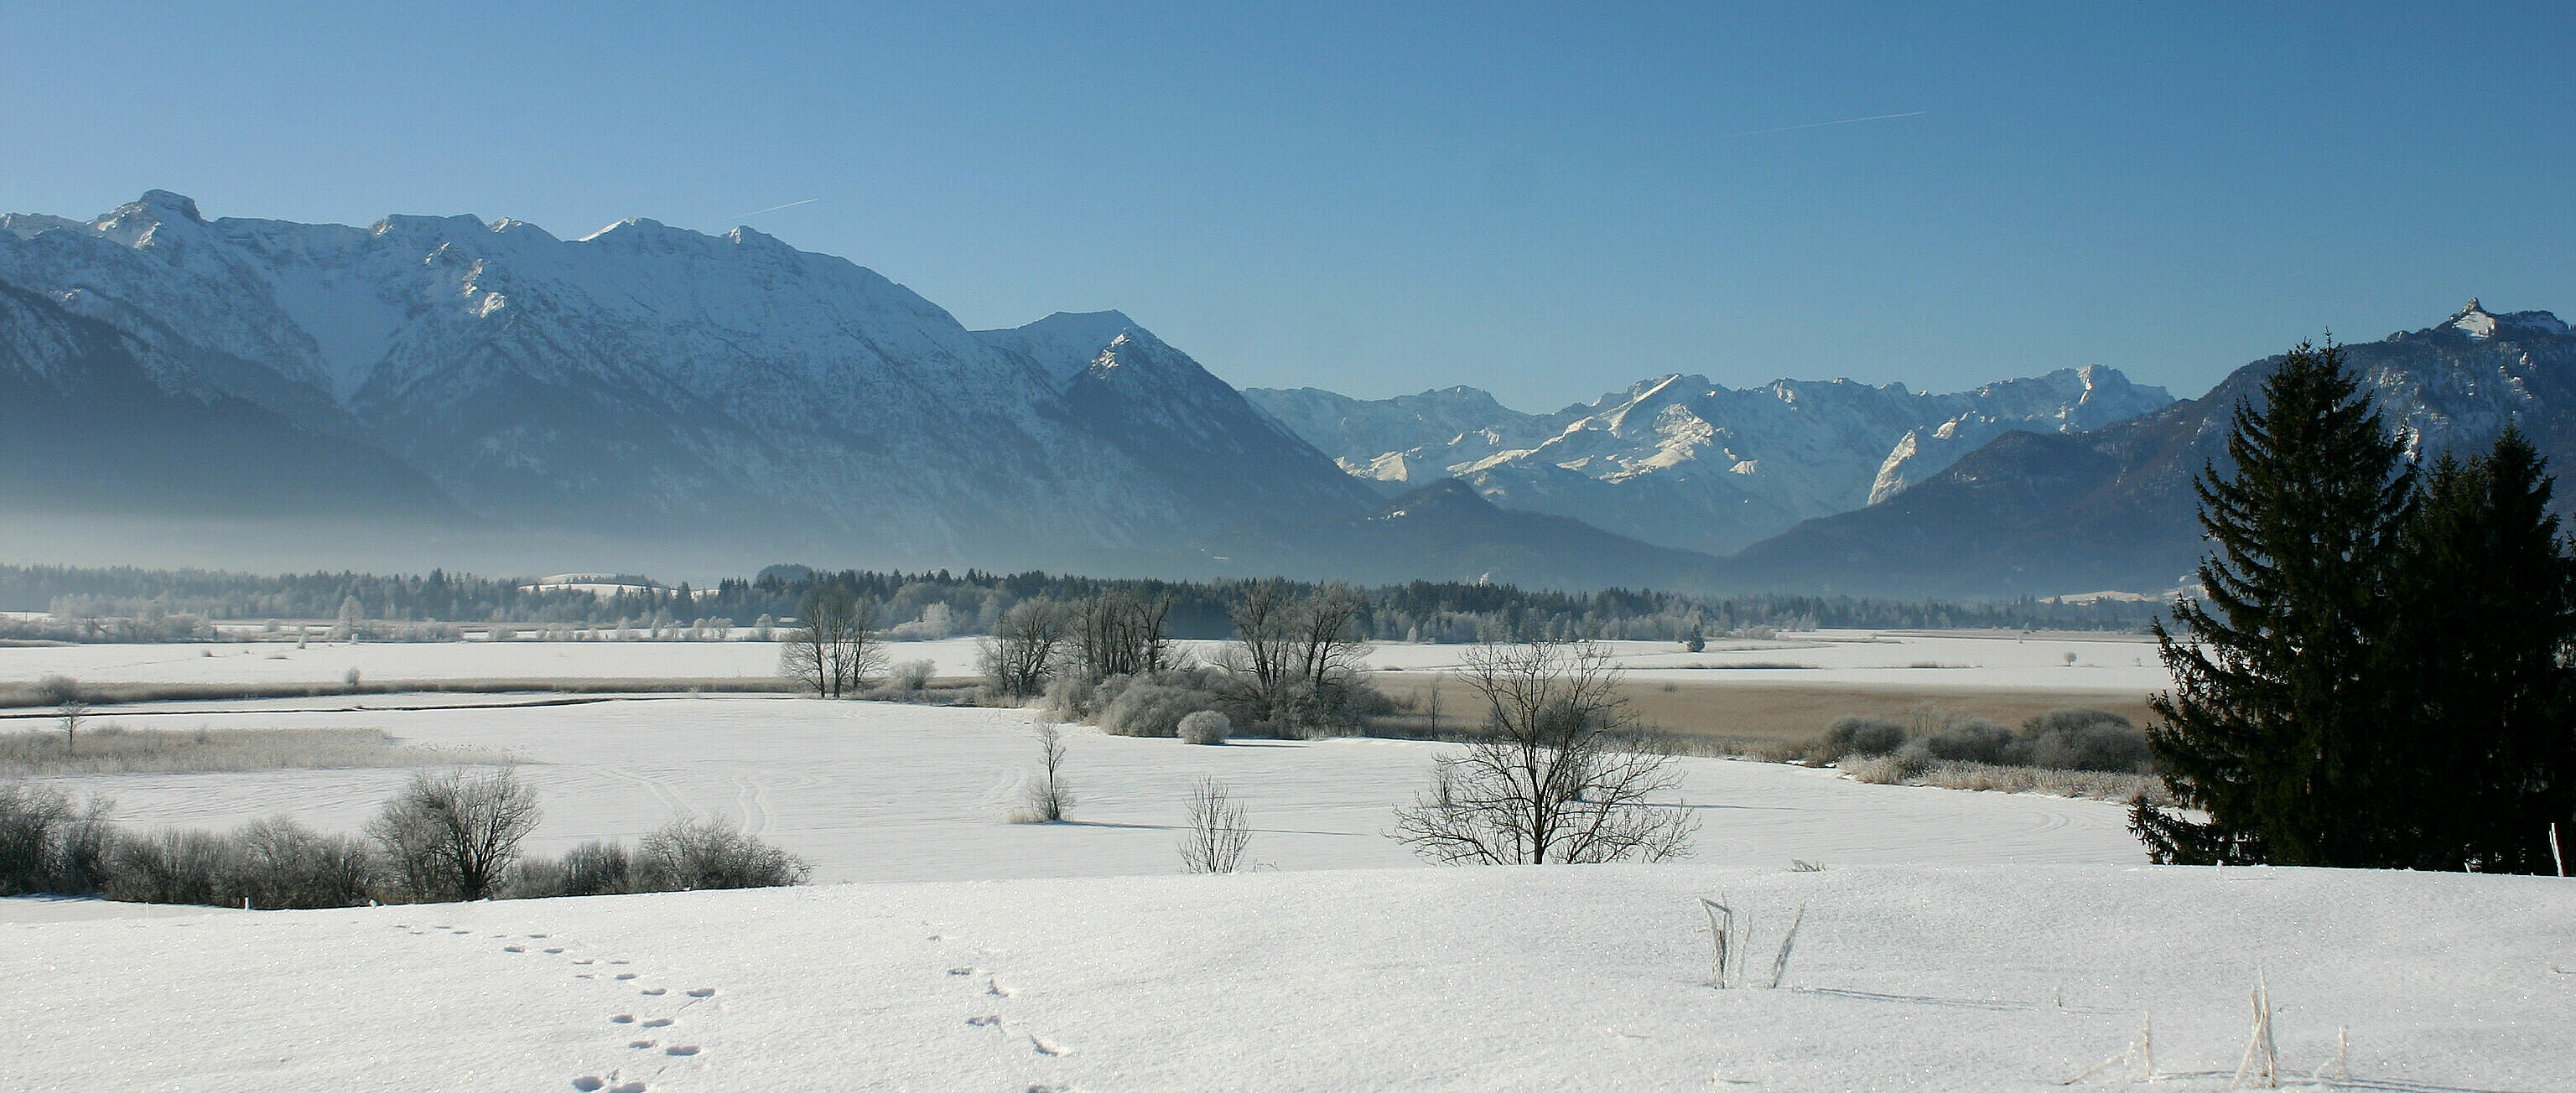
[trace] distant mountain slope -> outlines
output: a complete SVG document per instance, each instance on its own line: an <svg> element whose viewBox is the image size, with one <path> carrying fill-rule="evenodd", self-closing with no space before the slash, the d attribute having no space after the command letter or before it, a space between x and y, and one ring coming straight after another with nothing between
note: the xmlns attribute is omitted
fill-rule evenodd
<svg viewBox="0 0 2576 1093"><path fill-rule="evenodd" d="M1056 316L1016 331L972 332L910 290L839 258L801 252L748 228L713 237L636 218L571 241L516 220L391 216L368 228L205 217L189 199L157 190L92 222L18 214L0 222L0 284L114 333L166 389L258 409L299 430L387 453L492 526L601 531L697 546L706 558L750 564L784 550L884 564L1101 565L1127 551L1156 551L1236 520L1274 512L1314 520L1362 510L1376 498L1193 361L1118 315ZM142 466L89 499L128 508L174 491L181 468ZM131 448L143 442L111 414L90 441L100 448ZM53 366L123 374L95 353L60 357Z"/></svg>
<svg viewBox="0 0 2576 1093"><path fill-rule="evenodd" d="M1740 553L1727 567L1731 580L1770 588L1921 595L2047 595L2114 589L2155 593L2181 584L2204 553L2190 482L2205 465L2225 466L2226 419L2239 400L2251 398L2282 358L2275 356L2243 366L2204 397L2088 432L2063 436L2007 434L1961 460L1947 471L1860 510L1809 521ZM2518 421L2562 475L2576 466L2576 337L2549 312L2488 313L2475 302L2439 325L2345 348L2384 415L2417 460L2485 447L2508 421ZM2576 502L2576 491L2560 490L2560 506Z"/></svg>
<svg viewBox="0 0 2576 1093"><path fill-rule="evenodd" d="M1650 545L1566 517L1500 509L1463 482L1443 479L1404 494L1363 515L1306 524L1272 517L1231 525L1200 542L1218 572L1340 579L1372 583L1398 583L1415 579L1481 581L1535 588L1586 590L1617 586L1696 592L1712 591L1719 560L1712 556Z"/></svg>
<svg viewBox="0 0 2576 1093"><path fill-rule="evenodd" d="M1245 394L1349 470L1392 490L1441 477L1460 477L1503 506L1581 518L1650 543L1706 551L1734 550L1805 519L1859 507L1934 474L1977 445L2012 429L2082 430L2157 409L2173 401L2163 389L2134 385L2114 369L2091 365L1949 394L1912 393L1901 385L1871 386L1846 381L1781 381L1739 392L1696 376L1668 375L1547 415L1516 414L1471 387L1364 402L1314 390L1249 390Z"/></svg>
<svg viewBox="0 0 2576 1093"><path fill-rule="evenodd" d="M0 468L0 510L260 516L323 511L354 517L398 515L434 524L463 515L431 482L381 450L311 430L199 379L217 368L202 360L177 359L96 319L72 314L41 295L0 283Z"/></svg>

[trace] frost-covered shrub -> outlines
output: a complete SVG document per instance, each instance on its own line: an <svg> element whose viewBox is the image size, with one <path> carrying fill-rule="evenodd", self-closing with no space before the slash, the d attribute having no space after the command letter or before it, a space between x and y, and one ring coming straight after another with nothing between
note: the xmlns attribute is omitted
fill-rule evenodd
<svg viewBox="0 0 2576 1093"><path fill-rule="evenodd" d="M1151 737L1177 737L1181 720L1190 714L1213 709L1221 699L1195 672L1165 672L1153 674L1111 677L1100 685L1094 723L1112 735Z"/></svg>
<svg viewBox="0 0 2576 1093"><path fill-rule="evenodd" d="M936 673L936 663L927 659L901 662L891 667L889 675L889 686L896 690L906 692L919 692L927 686Z"/></svg>
<svg viewBox="0 0 2576 1093"><path fill-rule="evenodd" d="M167 830L148 836L127 836L116 840L103 893L109 899L127 902L235 906L233 879L239 870L239 848L234 841L209 832Z"/></svg>
<svg viewBox="0 0 2576 1093"><path fill-rule="evenodd" d="M1177 734L1184 743L1201 745L1219 745L1227 743L1231 726L1226 714L1215 710L1203 710L1183 716L1177 724Z"/></svg>
<svg viewBox="0 0 2576 1093"><path fill-rule="evenodd" d="M1067 721L1086 721L1098 707L1099 697L1097 684L1076 674L1068 674L1050 680L1045 689L1045 708L1055 719Z"/></svg>
<svg viewBox="0 0 2576 1093"><path fill-rule="evenodd" d="M615 894L634 890L637 880L634 859L624 844L605 840L596 840L578 845L559 860L562 871L561 894L568 896Z"/></svg>
<svg viewBox="0 0 2576 1093"><path fill-rule="evenodd" d="M729 820L678 818L642 839L641 854L645 884L653 890L702 890L801 885L810 874L810 866L802 859L743 832Z"/></svg>
<svg viewBox="0 0 2576 1093"><path fill-rule="evenodd" d="M84 894L99 889L114 830L106 823L107 803L94 797L84 805L51 786L12 781L0 783L0 896L36 893Z"/></svg>
<svg viewBox="0 0 2576 1093"><path fill-rule="evenodd" d="M1871 756L1892 753L1903 747L1908 735L1903 724L1888 719L1860 716L1846 716L1833 721L1817 744L1811 757L1824 761L1834 761L1849 755Z"/></svg>
<svg viewBox="0 0 2576 1093"><path fill-rule="evenodd" d="M1912 742L1931 759L1996 764L2013 763L2017 741L2012 731L1992 721L1968 715L1952 715Z"/></svg>
<svg viewBox="0 0 2576 1093"><path fill-rule="evenodd" d="M2067 770L2115 772L2138 772L2147 768L2149 754L2145 734L2124 716L2099 709L2065 708L2048 711L2024 723L2020 745L2020 761L2036 766Z"/></svg>
<svg viewBox="0 0 2576 1093"><path fill-rule="evenodd" d="M351 837L319 834L287 818L280 817L252 822L233 837L231 857L235 873L223 897L227 905L246 898L251 907L311 909L348 907L366 904L377 873L370 849L363 841Z"/></svg>

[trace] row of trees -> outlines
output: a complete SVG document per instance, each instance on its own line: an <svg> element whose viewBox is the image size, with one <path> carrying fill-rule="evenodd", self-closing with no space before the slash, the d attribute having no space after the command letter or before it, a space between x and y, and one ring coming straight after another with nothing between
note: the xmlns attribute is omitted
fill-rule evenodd
<svg viewBox="0 0 2576 1093"><path fill-rule="evenodd" d="M2157 861L2534 872L2557 870L2558 835L2576 806L2576 561L2551 509L2553 484L2532 444L2511 427L2483 454L2415 469L2335 345L2294 349L2252 399L2235 407L2226 449L2233 470L2206 469L2197 481L2202 521L2215 550L2198 569L2207 600L2176 605L2175 632L2154 628L2176 689L2155 699L2150 746L2180 809L2135 805L2131 822Z"/></svg>
<svg viewBox="0 0 2576 1093"><path fill-rule="evenodd" d="M532 627L650 629L658 636L679 629L755 625L755 619L797 616L803 597L819 584L833 584L880 605L879 621L894 637L932 639L987 632L1014 605L1039 598L1068 603L1114 593L1169 603L1164 626L1174 637L1220 639L1232 631L1231 611L1247 585L1266 582L1113 580L1047 573L816 571L773 566L752 580L726 579L709 588L642 586L604 598L576 590L535 591L523 581L433 571L425 576L330 573L266 576L195 570L0 566L0 611L51 611L51 621L0 620L0 635L94 641L199 640L210 636L213 621L346 618L375 634L405 640L453 640L436 624L503 623ZM2033 600L1978 605L1785 595L1712 598L1623 589L1568 593L1459 582L1420 581L1364 590L1355 623L1366 640L1448 643L1530 640L1681 640L1692 628L1718 635L1750 628L2138 628L2155 609L2132 604L2063 605ZM1320 586L1290 582L1300 596Z"/></svg>

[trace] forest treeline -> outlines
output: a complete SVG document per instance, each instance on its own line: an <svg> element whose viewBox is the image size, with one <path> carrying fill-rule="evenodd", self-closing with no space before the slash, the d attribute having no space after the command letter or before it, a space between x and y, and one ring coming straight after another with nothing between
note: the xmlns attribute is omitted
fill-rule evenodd
<svg viewBox="0 0 2576 1093"><path fill-rule="evenodd" d="M354 572L260 575L222 571L0 565L0 610L47 614L45 620L0 620L0 635L81 640L187 640L218 622L298 621L355 622L371 636L396 639L453 636L435 624L568 627L627 638L703 638L733 628L786 623L815 581L834 583L878 605L878 622L898 638L930 639L984 633L1015 603L1041 598L1070 602L1116 591L1172 603L1168 633L1177 638L1224 639L1234 636L1228 613L1245 582L1112 579L1045 573L818 571L780 565L709 587L645 586L603 597L584 590L538 590L527 578L491 578L434 570L426 575L379 575ZM1519 639L1682 640L1695 630L1713 637L1761 628L2142 630L2163 608L2151 603L2062 604L2029 598L1996 603L1954 603L1841 596L1767 595L1704 599L1642 589L1568 593L1501 585L1419 581L1366 589L1356 624L1366 640L1450 643Z"/></svg>

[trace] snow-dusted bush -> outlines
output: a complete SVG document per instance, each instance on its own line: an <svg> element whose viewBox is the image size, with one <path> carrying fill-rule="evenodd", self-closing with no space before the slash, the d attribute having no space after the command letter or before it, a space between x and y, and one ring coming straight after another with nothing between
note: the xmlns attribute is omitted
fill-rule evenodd
<svg viewBox="0 0 2576 1093"><path fill-rule="evenodd" d="M1066 675L1051 679L1045 686L1045 710L1058 720L1073 721L1087 720L1098 707L1098 685L1077 675Z"/></svg>
<svg viewBox="0 0 2576 1093"><path fill-rule="evenodd" d="M213 905L237 905L229 880L239 872L239 848L233 841L216 834L199 831L165 830L149 836L126 836L115 840L103 893L109 899L126 902Z"/></svg>
<svg viewBox="0 0 2576 1093"><path fill-rule="evenodd" d="M366 904L375 885L377 870L369 847L361 840L345 836L319 834L286 817L254 821L231 838L234 873L223 901L228 904L245 899L251 907L313 909L346 907Z"/></svg>
<svg viewBox="0 0 2576 1093"><path fill-rule="evenodd" d="M1226 714L1213 710L1203 710L1183 716L1177 724L1177 734L1184 743L1199 745L1219 745L1227 743L1231 726Z"/></svg>
<svg viewBox="0 0 2576 1093"><path fill-rule="evenodd" d="M623 843L604 840L596 840L578 845L557 862L561 873L559 895L578 896L610 894L634 891L637 879L633 857Z"/></svg>
<svg viewBox="0 0 2576 1093"><path fill-rule="evenodd" d="M2145 734L2123 715L2095 709L2066 708L2047 711L2023 724L2020 761L2030 765L2065 770L2132 772L2146 770L2149 755Z"/></svg>
<svg viewBox="0 0 2576 1093"><path fill-rule="evenodd" d="M651 890L699 890L786 886L803 883L811 872L809 863L742 831L730 820L689 818L683 815L643 838L641 845L643 884Z"/></svg>
<svg viewBox="0 0 2576 1093"><path fill-rule="evenodd" d="M1831 762L1852 755L1871 756L1892 753L1903 747L1907 737L1906 725L1891 720L1861 716L1845 716L1832 722L1812 753L1811 758Z"/></svg>
<svg viewBox="0 0 2576 1093"><path fill-rule="evenodd" d="M895 690L905 692L918 692L925 689L936 673L936 662L924 659L897 663L889 670L889 686Z"/></svg>
<svg viewBox="0 0 2576 1093"><path fill-rule="evenodd" d="M52 786L15 781L0 782L0 896L36 893L84 894L98 889L113 829L106 823L107 803L94 797L82 805Z"/></svg>
<svg viewBox="0 0 2576 1093"><path fill-rule="evenodd" d="M1180 721L1190 714L1213 709L1220 701L1219 695L1194 672L1165 672L1148 675L1114 676L1100 684L1095 724L1113 735L1149 737L1170 737L1178 735Z"/></svg>

